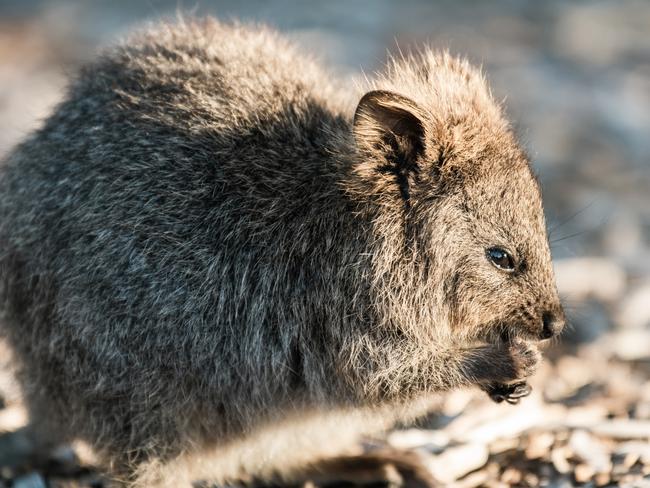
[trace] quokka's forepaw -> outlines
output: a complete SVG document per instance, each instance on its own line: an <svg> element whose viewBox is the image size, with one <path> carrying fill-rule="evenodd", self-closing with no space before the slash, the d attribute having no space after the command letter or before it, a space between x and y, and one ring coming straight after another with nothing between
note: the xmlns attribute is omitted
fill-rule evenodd
<svg viewBox="0 0 650 488"><path fill-rule="evenodd" d="M526 381L522 381L510 384L496 383L487 384L484 389L488 394L492 400L498 403L505 401L510 404L518 404L521 398L528 396L531 393L532 389Z"/></svg>
<svg viewBox="0 0 650 488"><path fill-rule="evenodd" d="M536 370L542 358L541 354L536 346L530 343L520 340L516 340L509 344L509 352L515 374L512 380L522 380L531 376Z"/></svg>
<svg viewBox="0 0 650 488"><path fill-rule="evenodd" d="M510 404L517 404L523 398L531 394L532 389L526 380L529 377L535 372L541 360L541 355L535 345L521 340L515 340L507 344L506 368L501 378L496 377L482 386L491 399L497 403L506 402Z"/></svg>

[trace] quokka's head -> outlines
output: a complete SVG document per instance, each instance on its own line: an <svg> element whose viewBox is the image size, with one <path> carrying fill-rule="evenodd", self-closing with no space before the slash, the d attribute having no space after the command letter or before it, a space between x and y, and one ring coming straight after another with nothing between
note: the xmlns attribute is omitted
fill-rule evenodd
<svg viewBox="0 0 650 488"><path fill-rule="evenodd" d="M445 323L449 332L477 339L495 340L515 336L531 339L546 339L559 334L564 325L564 315L556 289L539 187L526 156L516 142L499 105L495 103L480 72L463 61L448 55L426 51L417 56L393 62L388 71L360 100L354 117L354 134L359 157L355 173L365 181L380 210L376 219L391 230L383 232L384 258L376 281L384 284L383 296L391 297L396 305L391 313L407 317L409 328L426 327L427 319Z"/></svg>

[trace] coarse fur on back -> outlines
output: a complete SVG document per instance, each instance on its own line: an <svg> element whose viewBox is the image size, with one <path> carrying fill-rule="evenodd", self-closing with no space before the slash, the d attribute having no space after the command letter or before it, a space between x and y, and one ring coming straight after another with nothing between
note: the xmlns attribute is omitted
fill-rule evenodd
<svg viewBox="0 0 650 488"><path fill-rule="evenodd" d="M263 27L225 24L209 19L151 26L106 51L72 80L65 99L45 123L6 159L0 183L0 290L3 330L21 363L21 378L34 424L54 440L83 439L97 448L107 468L121 481L139 486L179 486L199 478L222 482L275 475L289 477L298 468L350 445L355 437L425 411L427 397L453 388L476 385L501 398L518 397L508 386L526 379L539 359L533 342L559 333L564 319L555 288L538 185L481 73L461 59L428 49L390 62L384 73L356 88L345 86L282 37ZM345 421L338 444L327 434Z"/></svg>

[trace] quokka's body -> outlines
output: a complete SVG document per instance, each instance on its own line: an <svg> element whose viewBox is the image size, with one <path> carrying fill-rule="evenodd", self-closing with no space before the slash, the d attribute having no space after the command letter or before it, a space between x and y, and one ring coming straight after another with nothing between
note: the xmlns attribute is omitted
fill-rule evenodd
<svg viewBox="0 0 650 488"><path fill-rule="evenodd" d="M201 478L222 481L289 472L350 442L358 434L386 427L395 419L421 412L426 398L436 392L473 384L486 388L527 377L537 360L535 347L521 340L548 337L560 329L561 313L554 286L538 187L480 73L461 60L429 51L395 62L363 92L336 84L325 71L271 31L204 20L176 25L161 24L131 37L82 70L51 117L6 159L0 183L0 254L2 330L14 348L34 426L53 439L81 438L95 445L109 469L133 484L182 486L181 482Z"/></svg>

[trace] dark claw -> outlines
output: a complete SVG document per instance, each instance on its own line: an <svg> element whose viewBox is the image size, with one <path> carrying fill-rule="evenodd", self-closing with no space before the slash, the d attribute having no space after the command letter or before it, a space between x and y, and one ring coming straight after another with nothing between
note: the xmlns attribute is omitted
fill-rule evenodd
<svg viewBox="0 0 650 488"><path fill-rule="evenodd" d="M511 398L519 399L528 396L532 392L532 388L525 382L521 383L515 384L513 389L509 396Z"/></svg>
<svg viewBox="0 0 650 488"><path fill-rule="evenodd" d="M504 401L510 404L518 404L521 398L527 396L531 393L532 389L526 382L518 382L520 383L508 384L504 384L494 383L487 386L485 390L493 401L500 403Z"/></svg>
<svg viewBox="0 0 650 488"><path fill-rule="evenodd" d="M490 396L493 401L497 403L502 403L506 398L506 397L502 395L497 393L492 393L494 394L490 394Z"/></svg>

